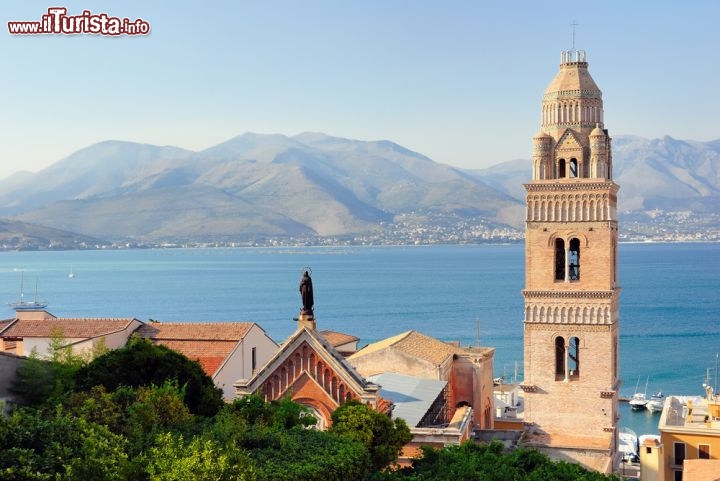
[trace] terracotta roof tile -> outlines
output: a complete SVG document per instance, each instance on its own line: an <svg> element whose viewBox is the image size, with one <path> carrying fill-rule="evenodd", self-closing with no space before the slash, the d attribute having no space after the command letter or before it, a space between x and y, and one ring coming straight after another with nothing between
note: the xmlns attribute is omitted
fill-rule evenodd
<svg viewBox="0 0 720 481"><path fill-rule="evenodd" d="M250 322L189 323L185 322L170 323L160 322L151 322L140 327L136 333L141 337L150 339L156 344L163 345L184 355L190 359L199 361L205 372L211 377L215 375L220 367L236 346L247 334L254 324Z"/></svg>
<svg viewBox="0 0 720 481"><path fill-rule="evenodd" d="M219 368L235 347L238 341L202 340L183 340L151 339L155 344L162 345L182 354L192 360L198 361L209 376L214 376Z"/></svg>
<svg viewBox="0 0 720 481"><path fill-rule="evenodd" d="M15 321L15 319L8 319L6 320L0 320L0 333L1 335L2 331Z"/></svg>
<svg viewBox="0 0 720 481"><path fill-rule="evenodd" d="M58 334L66 338L92 338L108 334L126 329L136 319L130 318L119 319L115 318L50 318L48 319L19 319L9 327L0 333L0 337L49 337Z"/></svg>
<svg viewBox="0 0 720 481"><path fill-rule="evenodd" d="M171 323L159 322L150 322L142 326L137 332L141 337L159 340L209 340L240 341L245 337L254 324L250 322L213 322L203 323L175 322Z"/></svg>
<svg viewBox="0 0 720 481"><path fill-rule="evenodd" d="M359 338L355 336L349 334L331 331L329 330L324 330L319 332L329 343L335 347L341 346L350 343L359 341Z"/></svg>
<svg viewBox="0 0 720 481"><path fill-rule="evenodd" d="M463 352L463 349L453 345L411 330L366 346L357 353L350 357L350 359L356 358L374 352L391 347L420 359L426 360L435 364L439 364L456 353Z"/></svg>

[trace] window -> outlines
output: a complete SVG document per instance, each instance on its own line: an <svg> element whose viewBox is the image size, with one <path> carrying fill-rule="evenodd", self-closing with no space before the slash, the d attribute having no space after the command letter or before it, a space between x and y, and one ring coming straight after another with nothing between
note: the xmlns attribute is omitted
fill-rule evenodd
<svg viewBox="0 0 720 481"><path fill-rule="evenodd" d="M568 270L569 268L568 276L569 280L580 280L580 242L578 238L574 238L570 240L570 246L568 254L569 265Z"/></svg>
<svg viewBox="0 0 720 481"><path fill-rule="evenodd" d="M563 239L555 239L555 280L564 280L565 276L565 243Z"/></svg>
<svg viewBox="0 0 720 481"><path fill-rule="evenodd" d="M560 158L562 159L559 159L557 168L558 168L557 178L560 179L565 178L566 174L566 163L565 159Z"/></svg>
<svg viewBox="0 0 720 481"><path fill-rule="evenodd" d="M560 380L564 379L565 375L565 342L563 337L557 337L555 340L555 370L556 380Z"/></svg>
<svg viewBox="0 0 720 481"><path fill-rule="evenodd" d="M576 379L579 377L579 368L580 364L579 355L580 354L579 347L579 337L572 337L570 340L570 349L568 355L568 365L569 373L571 378Z"/></svg>
<svg viewBox="0 0 720 481"><path fill-rule="evenodd" d="M578 163L576 158L572 158L570 161L569 165L570 177L574 178L578 177Z"/></svg>
<svg viewBox="0 0 720 481"><path fill-rule="evenodd" d="M256 351L256 347L252 347L251 352L251 372L254 374L256 372L257 364Z"/></svg>
<svg viewBox="0 0 720 481"><path fill-rule="evenodd" d="M685 443L677 442L673 442L673 465L678 466L682 466L683 462L685 458L685 447L686 447Z"/></svg>
<svg viewBox="0 0 720 481"><path fill-rule="evenodd" d="M673 471L673 476L674 474L673 481L683 481L683 471L681 470L677 471Z"/></svg>
<svg viewBox="0 0 720 481"><path fill-rule="evenodd" d="M710 445L706 444L699 444L698 447L698 459L711 459L710 456Z"/></svg>

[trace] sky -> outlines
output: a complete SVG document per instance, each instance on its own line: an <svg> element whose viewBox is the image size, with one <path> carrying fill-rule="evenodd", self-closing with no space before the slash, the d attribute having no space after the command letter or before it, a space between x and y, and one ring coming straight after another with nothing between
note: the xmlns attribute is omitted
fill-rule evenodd
<svg viewBox="0 0 720 481"><path fill-rule="evenodd" d="M294 134L310 131L360 140L390 140L442 163L465 168L482 168L508 160L532 157L532 136L539 131L541 95L557 72L561 51L573 48L573 22L575 47L586 51L590 73L603 92L606 126L612 135L632 134L652 139L666 135L681 139L705 141L720 139L720 3L714 0L594 1L580 2L532 1L318 0L260 1L69 1L5 0L0 5L0 179L20 170L37 172L80 149L104 140L122 140L202 150L246 132ZM10 35L7 21L38 21L54 6L66 6L69 16L90 13L145 21L151 27L148 35Z"/></svg>

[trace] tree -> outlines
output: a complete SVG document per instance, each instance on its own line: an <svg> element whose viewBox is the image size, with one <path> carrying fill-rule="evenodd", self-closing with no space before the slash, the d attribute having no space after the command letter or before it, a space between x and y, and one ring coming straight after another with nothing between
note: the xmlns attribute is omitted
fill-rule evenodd
<svg viewBox="0 0 720 481"><path fill-rule="evenodd" d="M361 443L350 438L335 433L302 428L298 426L291 429L282 429L266 430L263 442L256 442L252 448L248 448L248 454L256 465L258 481L349 481L366 479L370 471L370 463L368 451Z"/></svg>
<svg viewBox="0 0 720 481"><path fill-rule="evenodd" d="M7 481L22 480L46 480L89 481L120 480L124 479L122 473L127 465L128 458L124 451L125 441L123 437L112 433L105 427L68 414L59 407L54 411L44 413L38 410L24 409L16 410L10 418L0 417L0 478Z"/></svg>
<svg viewBox="0 0 720 481"><path fill-rule="evenodd" d="M224 447L213 440L195 436L189 442L185 442L183 436L164 433L157 437L155 445L150 450L146 471L149 477L149 481L184 481L188 480L201 481L254 481L256 477L252 463L246 455L230 448Z"/></svg>
<svg viewBox="0 0 720 481"><path fill-rule="evenodd" d="M394 471L387 471L378 475L377 480L391 481L416 480L453 481L459 479L470 481L505 481L509 479L520 481L620 481L616 475L606 475L588 470L579 465L561 461L556 463L547 456L533 449L519 448L508 454L504 449L504 445L497 441L487 444L479 444L469 441L458 446L450 446L440 449L426 446L422 448L422 455L415 459L410 467Z"/></svg>
<svg viewBox="0 0 720 481"><path fill-rule="evenodd" d="M402 419L391 420L388 416L378 412L354 400L346 402L333 412L332 417L333 422L331 431L351 438L360 442L368 449L371 459L371 466L373 471L379 471L396 460L403 446L412 440L412 436L408 427Z"/></svg>
<svg viewBox="0 0 720 481"><path fill-rule="evenodd" d="M184 401L192 413L207 416L214 416L223 405L222 391L214 386L212 379L205 373L198 362L192 361L185 356L164 346L155 345L148 340L132 337L126 346L109 352L97 358L77 372L77 384L79 388L87 390L96 385L101 385L111 392L121 386L136 387L154 385L160 386L167 380L176 380L184 390L185 396Z"/></svg>
<svg viewBox="0 0 720 481"><path fill-rule="evenodd" d="M106 426L113 432L124 436L128 439L127 452L132 458L150 447L158 435L169 432L176 433L188 433L203 426L196 426L196 420L183 401L185 394L174 379L159 386L142 386L135 388L123 386L110 393L102 386L95 386L88 391L71 393L63 403L64 409L77 416Z"/></svg>
<svg viewBox="0 0 720 481"><path fill-rule="evenodd" d="M259 424L276 428L282 428L289 429L296 426L307 427L317 424L317 421L307 408L287 397L269 402L265 402L260 395L251 395L235 400L226 408L231 412L243 418L248 424L255 425Z"/></svg>
<svg viewBox="0 0 720 481"><path fill-rule="evenodd" d="M87 356L75 354L64 338L61 331L52 332L47 354L43 357L34 348L27 361L18 368L17 375L12 387L13 392L18 395L23 405L36 406L44 405L53 406L75 387L75 375L86 363L90 356L102 351L94 350ZM104 340L97 345L105 347Z"/></svg>

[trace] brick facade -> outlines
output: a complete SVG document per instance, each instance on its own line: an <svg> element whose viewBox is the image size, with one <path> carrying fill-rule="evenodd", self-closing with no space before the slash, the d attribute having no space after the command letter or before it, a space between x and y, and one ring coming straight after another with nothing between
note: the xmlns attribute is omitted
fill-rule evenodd
<svg viewBox="0 0 720 481"><path fill-rule="evenodd" d="M526 267L524 329L524 363L525 419L531 426L526 442L558 458L570 460L603 472L610 472L617 458L619 339L619 290L617 275L617 186L612 179L612 158L608 133L603 128L602 94L588 72L584 52L563 52L560 71L545 92L542 109L542 131L534 137L533 178L526 186Z"/></svg>

